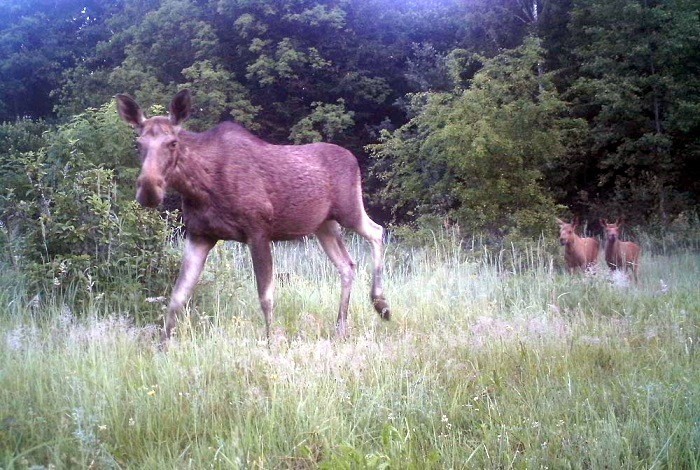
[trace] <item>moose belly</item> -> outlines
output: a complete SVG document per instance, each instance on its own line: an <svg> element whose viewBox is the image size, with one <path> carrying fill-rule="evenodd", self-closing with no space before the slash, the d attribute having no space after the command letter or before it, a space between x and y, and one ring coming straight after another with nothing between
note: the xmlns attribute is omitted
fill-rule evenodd
<svg viewBox="0 0 700 470"><path fill-rule="evenodd" d="M300 200L290 200L280 207L276 207L273 216L272 223L271 238L274 240L289 240L305 236L314 233L323 222L328 219L329 213L329 202L322 200L317 200L302 199Z"/></svg>

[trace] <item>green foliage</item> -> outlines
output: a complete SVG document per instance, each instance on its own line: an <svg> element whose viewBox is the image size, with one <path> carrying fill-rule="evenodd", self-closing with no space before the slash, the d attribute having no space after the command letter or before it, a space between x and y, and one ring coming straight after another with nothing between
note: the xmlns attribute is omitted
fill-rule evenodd
<svg viewBox="0 0 700 470"><path fill-rule="evenodd" d="M574 51L580 64L580 74L568 91L574 99L575 111L590 121L590 134L585 145L588 157L598 169L597 188L589 187L589 193L598 192L608 198L600 203L610 212L638 221L652 217L668 220L670 214L675 214L692 205L689 194L680 188L693 188L693 184L685 183L687 172L698 158L698 143L700 88L696 72L690 72L700 64L700 24L697 20L697 6L687 2L641 2L634 0L601 1L588 0L579 2L573 12L571 27L577 40Z"/></svg>
<svg viewBox="0 0 700 470"><path fill-rule="evenodd" d="M300 72L307 68L312 70L330 67L330 62L323 59L315 48L299 49L295 46L291 38L283 38L268 54L262 53L257 60L248 66L246 78L256 82L261 86L273 85L281 81L289 80L296 81L300 79ZM256 52L264 50L265 42L259 40L253 42L251 46L251 52Z"/></svg>
<svg viewBox="0 0 700 470"><path fill-rule="evenodd" d="M29 152L35 152L45 146L45 133L50 127L43 121L22 120L11 123L0 124L0 181L7 192L0 197L9 197L13 194L26 194L29 183L24 173L23 166L16 156Z"/></svg>
<svg viewBox="0 0 700 470"><path fill-rule="evenodd" d="M0 122L35 117L66 125L73 117L112 100L115 93L131 93L146 109L167 104L175 92L186 86L194 90L196 107L190 127L199 131L231 116L271 142L284 143L331 139L355 152L364 171L372 163L364 149L381 139L367 187L371 204L393 209L396 221L412 223L427 214L499 235L536 234L546 212L566 212L585 220L621 216L635 224L667 225L696 207L700 188L695 168L700 157L700 24L697 20L697 2L690 0L564 0L442 0L438 2L369 0L334 2L314 0L154 0L84 1L6 0L0 7ZM20 194L27 190L27 179L13 157L1 163L1 183ZM82 157L114 170L120 180L123 162L111 166L104 158L112 152L99 150L100 137ZM38 151L30 141L41 138L39 129L28 140L27 150ZM537 38L539 50L534 52L531 38Z"/></svg>
<svg viewBox="0 0 700 470"><path fill-rule="evenodd" d="M197 105L193 123L190 127L196 130L204 130L220 122L225 112L229 111L236 121L252 129L256 129L257 125L254 121L256 115L260 110L260 106L255 106L251 103L248 91L240 84L234 80L233 75L223 67L208 60L197 61L190 67L183 70L183 75L189 80L183 85L194 92Z"/></svg>
<svg viewBox="0 0 700 470"><path fill-rule="evenodd" d="M504 49L513 49L522 43L524 37L537 31L527 27L533 26L531 19L524 14L530 5L545 3L539 0L471 0L470 8L465 11L465 22L471 25L463 32L462 47L489 56L494 56Z"/></svg>
<svg viewBox="0 0 700 470"><path fill-rule="evenodd" d="M368 141L372 133L372 128L383 120L388 109L395 113L392 103L408 89L404 66L406 58L412 54L411 43L428 41L428 37L447 35L456 28L453 17L440 14L450 8L442 4L428 4L413 2L388 9L382 1L351 2L329 5L325 2L266 1L250 2L225 0L217 2L217 32L224 48L236 57L234 62L227 57L223 60L249 90L255 104L261 106L260 120L264 123L262 130L272 140L285 141L301 117L313 114L314 103L334 103L341 98L364 126L355 126L356 133L343 135L344 145L357 148ZM451 47L445 42L440 42L440 48ZM426 21L432 21L431 28L426 28Z"/></svg>
<svg viewBox="0 0 700 470"><path fill-rule="evenodd" d="M47 2L43 0L8 0L0 4L0 122L24 117L47 118L52 116L54 100L50 93L60 88L64 71L80 64L82 58L93 52L96 42L109 38L109 31L104 28L104 21L110 14L116 3L91 0L63 0L59 2Z"/></svg>
<svg viewBox="0 0 700 470"><path fill-rule="evenodd" d="M203 18L204 14L196 2L185 0L169 0L153 5L137 1L127 1L124 8L109 18L109 24L117 29L109 41L101 43L92 59L97 65L89 63L82 65L75 71L66 71L65 86L61 89L59 110L64 114L70 114L80 110L80 104L99 107L116 93L129 93L147 108L155 104L167 103L174 93L188 80L204 79L207 83L203 86L214 94L221 94L233 99L232 89L235 85L222 85L221 70L205 64L218 54L219 42L211 24ZM202 77L203 69L213 69L207 78ZM221 114L215 114L206 118L210 122ZM84 94L95 91L89 97Z"/></svg>
<svg viewBox="0 0 700 470"><path fill-rule="evenodd" d="M128 43L125 48L128 58L132 59L135 63L152 70L159 81L164 84L181 81L183 69L192 64L194 60L203 60L213 55L218 47L218 41L211 25L201 18L203 14L196 2L185 0L170 0L162 3L158 8L147 13L140 21L125 32L128 38Z"/></svg>
<svg viewBox="0 0 700 470"><path fill-rule="evenodd" d="M317 103L312 103L313 112L301 120L292 127L289 138L296 144L324 141L331 141L336 137L354 124L353 117L355 113L346 111L344 100L339 99L336 104L315 102Z"/></svg>
<svg viewBox="0 0 700 470"><path fill-rule="evenodd" d="M63 124L53 133L47 136L46 157L50 164L63 166L65 170L104 167L119 172L124 172L127 178L131 178L137 162L134 153L134 135L133 130L124 124L116 112L115 104L111 102L97 109L89 109L82 113L73 117L67 122Z"/></svg>
<svg viewBox="0 0 700 470"><path fill-rule="evenodd" d="M131 193L136 170L133 166L133 131L119 122L114 105L107 105L98 110L90 110L73 118L70 122L44 134L45 144L36 150L19 151L12 154L13 178L3 178L15 186L7 186L0 202L1 216L6 235L2 247L16 266L28 272L33 288L46 291L72 289L82 295L110 292L114 295L135 295L142 289L157 289L161 294L168 282L161 274L174 270L174 259L164 250L175 220L174 216L162 217L156 213L143 210L136 204ZM124 276L133 277L133 284L124 280Z"/></svg>
<svg viewBox="0 0 700 470"><path fill-rule="evenodd" d="M568 144L582 124L567 117L565 104L558 96L549 76L538 72L542 51L533 39L516 50L506 52L492 59L483 59L484 66L475 76L469 89L452 93L427 93L414 95L411 104L415 117L405 126L392 133L384 132L382 143L369 147L377 161L374 168L379 178L385 182L384 195L393 202L395 216L412 216L437 212L451 218L467 230L504 234L515 230L523 234L536 237L551 224L551 215L557 210L553 198L543 179L543 169L565 153Z"/></svg>
<svg viewBox="0 0 700 470"><path fill-rule="evenodd" d="M345 21L346 13L338 6L333 6L330 10L327 6L320 4L316 4L311 7L298 13L287 13L284 18L292 22L297 22L303 26L310 26L314 27L323 26L333 30L339 30L345 26Z"/></svg>
<svg viewBox="0 0 700 470"><path fill-rule="evenodd" d="M412 54L407 60L406 78L420 91L448 91L454 87L454 81L450 69L450 58L448 58L448 54L442 53L438 50L430 43L412 44Z"/></svg>

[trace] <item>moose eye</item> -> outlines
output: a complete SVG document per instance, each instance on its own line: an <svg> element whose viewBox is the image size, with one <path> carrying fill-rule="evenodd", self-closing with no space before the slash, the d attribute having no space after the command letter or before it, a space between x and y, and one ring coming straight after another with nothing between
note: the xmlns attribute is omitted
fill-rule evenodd
<svg viewBox="0 0 700 470"><path fill-rule="evenodd" d="M175 150L178 146L178 142L176 141L172 141L168 143L168 148L171 150Z"/></svg>

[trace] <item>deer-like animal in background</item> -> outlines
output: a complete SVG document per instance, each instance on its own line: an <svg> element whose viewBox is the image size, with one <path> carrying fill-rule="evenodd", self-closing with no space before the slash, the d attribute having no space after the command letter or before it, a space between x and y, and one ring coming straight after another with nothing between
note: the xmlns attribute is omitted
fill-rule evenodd
<svg viewBox="0 0 700 470"><path fill-rule="evenodd" d="M568 223L556 218L556 220L560 227L559 241L564 248L564 255L568 270L572 275L577 268L584 271L589 267L594 266L597 262L599 250L599 242L596 238L583 237L579 237L576 233L577 224L574 222Z"/></svg>
<svg viewBox="0 0 700 470"><path fill-rule="evenodd" d="M611 270L615 270L620 269L626 271L631 268L635 283L638 283L639 261L641 254L641 249L639 245L633 242L625 241L620 241L620 225L619 220L614 223L609 223L605 220L600 220L605 230L606 241L605 252L605 259L607 264Z"/></svg>
<svg viewBox="0 0 700 470"><path fill-rule="evenodd" d="M142 206L155 207L162 202L166 189L170 188L182 194L182 218L187 231L182 266L171 297L162 334L163 342L169 338L177 322L177 316L190 296L201 275L208 254L218 240L233 240L248 244L251 252L258 293L268 336L273 320L273 266L271 243L278 240L288 240L314 234L341 275L341 297L336 330L341 337L347 334L347 314L351 290L357 266L348 253L342 237L341 227L352 229L370 242L374 267L371 297L375 310L387 321L390 317L390 310L383 293L383 228L368 217L363 205L360 170L355 156L349 151L336 145L325 143L301 145L272 145L255 136L238 124L224 122L203 133L188 132L180 126L191 114L191 97L189 91L183 90L174 97L169 108L169 116L146 117L138 104L128 95L116 95L118 111L122 119L138 132L137 143L141 160L141 171L137 181L136 199Z"/></svg>

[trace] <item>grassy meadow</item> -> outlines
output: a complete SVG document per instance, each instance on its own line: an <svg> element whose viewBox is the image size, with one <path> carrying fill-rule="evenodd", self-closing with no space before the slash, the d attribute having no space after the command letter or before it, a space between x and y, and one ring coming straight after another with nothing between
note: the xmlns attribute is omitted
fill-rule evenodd
<svg viewBox="0 0 700 470"><path fill-rule="evenodd" d="M78 308L69 295L36 297L25 289L21 277L7 269L0 277L0 468L48 468L316 468L339 469L372 468L415 469L446 468L700 468L700 256L698 248L646 250L639 286L602 268L598 272L571 276L562 273L560 248L544 244L493 251L459 243L446 234L420 247L389 241L386 255L386 293L394 314L390 322L382 322L369 304L370 268L368 247L358 239L348 239L359 268L350 308L351 337L343 341L334 337L340 280L314 240L275 246L278 277L275 330L268 343L253 283L250 259L245 246L220 243L214 251L196 294L167 352L159 351L157 341L160 319L141 313L160 309L162 298L108 303L98 294Z"/></svg>

